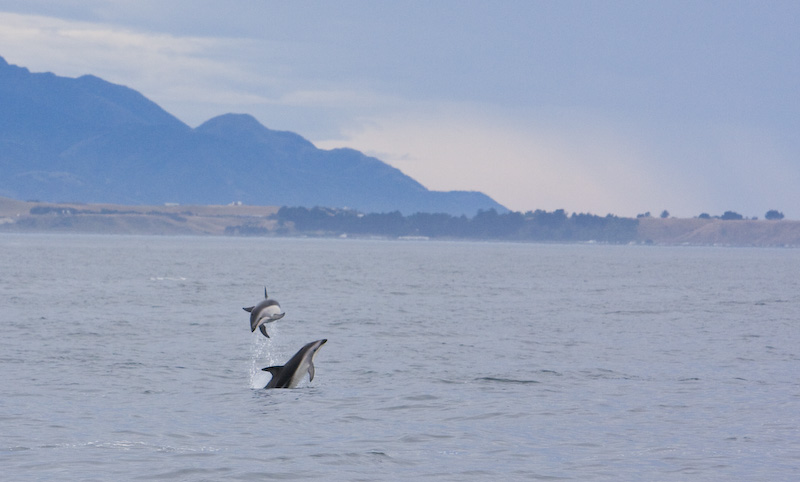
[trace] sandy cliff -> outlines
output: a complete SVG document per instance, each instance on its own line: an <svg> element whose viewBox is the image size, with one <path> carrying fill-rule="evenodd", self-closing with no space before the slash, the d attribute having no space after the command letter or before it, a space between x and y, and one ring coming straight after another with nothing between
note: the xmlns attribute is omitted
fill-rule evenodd
<svg viewBox="0 0 800 482"><path fill-rule="evenodd" d="M640 218L638 230L638 241L657 244L678 245L718 245L741 246L800 246L800 222L783 220L779 221L751 220L724 221L718 219Z"/></svg>

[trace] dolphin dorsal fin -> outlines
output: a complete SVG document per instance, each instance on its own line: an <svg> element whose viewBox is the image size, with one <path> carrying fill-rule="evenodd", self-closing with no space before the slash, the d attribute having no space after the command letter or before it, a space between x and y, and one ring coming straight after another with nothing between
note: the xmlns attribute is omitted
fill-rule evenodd
<svg viewBox="0 0 800 482"><path fill-rule="evenodd" d="M262 368L262 371L266 371L275 376L285 367L283 366L272 366L268 367Z"/></svg>
<svg viewBox="0 0 800 482"><path fill-rule="evenodd" d="M252 311L254 308L254 306L249 306L251 307L243 307L243 310L247 312L252 312Z"/></svg>
<svg viewBox="0 0 800 482"><path fill-rule="evenodd" d="M308 371L309 375L309 381L313 381L315 372L315 369L313 363L311 363L310 362Z"/></svg>
<svg viewBox="0 0 800 482"><path fill-rule="evenodd" d="M267 332L266 327L263 323L259 327L259 328L261 332L265 337L270 338L270 337Z"/></svg>

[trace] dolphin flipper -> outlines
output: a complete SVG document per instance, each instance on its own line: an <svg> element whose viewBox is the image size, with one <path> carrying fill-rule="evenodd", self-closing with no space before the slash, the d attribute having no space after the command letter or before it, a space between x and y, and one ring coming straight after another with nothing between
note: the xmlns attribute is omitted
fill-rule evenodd
<svg viewBox="0 0 800 482"><path fill-rule="evenodd" d="M252 311L255 307L256 306L253 306L249 307L243 307L243 310L247 312L252 312Z"/></svg>
<svg viewBox="0 0 800 482"><path fill-rule="evenodd" d="M309 381L313 381L314 377L315 371L313 363L312 362L309 366L308 372L309 374Z"/></svg>
<svg viewBox="0 0 800 482"><path fill-rule="evenodd" d="M261 324L259 327L259 329L264 336L268 338L270 338L270 337L267 332L265 324Z"/></svg>

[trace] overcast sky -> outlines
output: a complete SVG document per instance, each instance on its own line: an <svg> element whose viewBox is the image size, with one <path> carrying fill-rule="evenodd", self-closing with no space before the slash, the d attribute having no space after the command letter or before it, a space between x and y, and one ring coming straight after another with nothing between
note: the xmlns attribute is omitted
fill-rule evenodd
<svg viewBox="0 0 800 482"><path fill-rule="evenodd" d="M0 1L0 55L13 64L72 77L89 73L136 89L191 126L227 112L250 113L270 129L295 131L322 148L348 146L378 157L434 190L481 190L512 210L556 209L626 216L667 210L674 216L718 215L728 210L762 218L768 209L778 209L791 219L800 219L800 1L489 1L449 0L395 1L129 0Z"/></svg>

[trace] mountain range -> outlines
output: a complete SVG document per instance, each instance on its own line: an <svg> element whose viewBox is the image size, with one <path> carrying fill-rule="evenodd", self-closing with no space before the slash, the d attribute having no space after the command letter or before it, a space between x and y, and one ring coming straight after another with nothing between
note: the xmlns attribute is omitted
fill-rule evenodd
<svg viewBox="0 0 800 482"><path fill-rule="evenodd" d="M494 209L501 213L508 210L483 193L471 191L431 191L396 168L353 149L321 150L296 133L268 129L249 114L226 114L211 119L193 129L138 92L91 75L69 78L49 73L31 73L28 69L9 64L0 56L0 195L17 199L56 202L111 203L131 205L168 203L214 205L236 202L254 205L348 207L362 212L441 213L472 216L478 211Z"/></svg>

